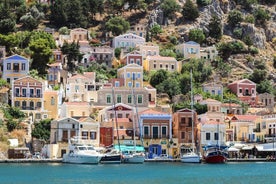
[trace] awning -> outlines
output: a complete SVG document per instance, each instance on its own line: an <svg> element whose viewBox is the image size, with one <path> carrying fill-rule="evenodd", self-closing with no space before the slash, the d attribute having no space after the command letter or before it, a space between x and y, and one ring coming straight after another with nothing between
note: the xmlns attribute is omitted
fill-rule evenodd
<svg viewBox="0 0 276 184"><path fill-rule="evenodd" d="M253 146L250 145L242 147L242 150L251 150L255 147Z"/></svg>
<svg viewBox="0 0 276 184"><path fill-rule="evenodd" d="M233 147L231 147L226 150L232 152L236 152L240 151L240 149Z"/></svg>

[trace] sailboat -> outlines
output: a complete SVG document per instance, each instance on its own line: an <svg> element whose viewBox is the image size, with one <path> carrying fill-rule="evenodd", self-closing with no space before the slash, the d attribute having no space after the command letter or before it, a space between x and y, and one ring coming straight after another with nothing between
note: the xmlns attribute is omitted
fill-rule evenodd
<svg viewBox="0 0 276 184"><path fill-rule="evenodd" d="M186 163L200 163L201 161L200 155L197 154L194 149L194 118L193 101L192 84L192 70L191 72L191 100L191 104L192 120L192 148L188 150L188 152L182 155L181 158L181 162Z"/></svg>
<svg viewBox="0 0 276 184"><path fill-rule="evenodd" d="M133 102L134 106L133 108L135 108L136 112L133 110L133 144L133 148L131 149L126 149L122 150L123 156L123 162L126 163L144 163L145 157L145 155L143 151L138 151L136 143L136 126L135 121L134 114L136 114L136 119L138 122L138 112L137 107L136 100L134 92L134 81L135 77L133 73L132 95L133 97ZM130 146L126 146L126 148L130 148ZM143 147L142 150L144 150Z"/></svg>
<svg viewBox="0 0 276 184"><path fill-rule="evenodd" d="M117 117L117 113L115 105L114 92L114 88L112 88L113 100L113 108L115 119L116 126L117 132L117 138L119 149L115 149L115 147L113 146L109 148L107 148L100 161L100 163L105 164L117 164L122 162L122 156L121 152L119 139L118 126ZM114 129L114 124L113 127ZM114 135L113 138L114 139ZM114 140L113 141L114 144Z"/></svg>

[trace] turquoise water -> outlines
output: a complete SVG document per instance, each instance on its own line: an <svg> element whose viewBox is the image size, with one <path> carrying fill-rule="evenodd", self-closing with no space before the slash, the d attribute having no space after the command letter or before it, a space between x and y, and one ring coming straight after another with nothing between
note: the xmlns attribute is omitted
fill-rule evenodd
<svg viewBox="0 0 276 184"><path fill-rule="evenodd" d="M204 183L234 184L260 183L264 184L275 183L276 179L276 163L270 162L266 162L262 163L237 163L215 164L195 164L173 163L150 163L138 164L98 165L86 165L64 164L41 164L37 163L27 164L22 163L18 164L12 164L0 163L0 183L11 184L39 184L50 183L57 184L61 183L72 184L88 184L92 183L101 184L113 184L117 183L124 184L156 184L163 183L167 184L174 183Z"/></svg>

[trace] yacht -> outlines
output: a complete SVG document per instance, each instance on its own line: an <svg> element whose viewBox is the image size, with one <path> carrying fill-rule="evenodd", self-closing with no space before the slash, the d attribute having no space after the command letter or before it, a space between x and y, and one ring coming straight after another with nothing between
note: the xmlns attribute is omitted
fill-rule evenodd
<svg viewBox="0 0 276 184"><path fill-rule="evenodd" d="M62 162L67 163L86 164L97 164L99 163L101 158L102 158L102 154L98 153L92 146L77 144L71 144L73 145L69 145L69 152L63 155L63 157Z"/></svg>

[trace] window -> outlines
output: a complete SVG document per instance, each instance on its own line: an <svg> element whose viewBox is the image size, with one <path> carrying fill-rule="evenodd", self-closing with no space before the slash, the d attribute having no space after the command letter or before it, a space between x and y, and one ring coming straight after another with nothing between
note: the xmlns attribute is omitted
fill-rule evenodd
<svg viewBox="0 0 276 184"><path fill-rule="evenodd" d="M139 88L140 86L140 82L136 82L135 85L136 88Z"/></svg>
<svg viewBox="0 0 276 184"><path fill-rule="evenodd" d="M159 68L162 69L163 65L161 63Z"/></svg>
<svg viewBox="0 0 276 184"><path fill-rule="evenodd" d="M132 87L132 82L128 82L128 87Z"/></svg>
<svg viewBox="0 0 276 184"><path fill-rule="evenodd" d="M187 126L192 127L192 118L189 118L189 125Z"/></svg>
<svg viewBox="0 0 276 184"><path fill-rule="evenodd" d="M79 86L77 84L75 87L75 92L79 92Z"/></svg>
<svg viewBox="0 0 276 184"><path fill-rule="evenodd" d="M53 97L51 97L51 105L55 105L55 98Z"/></svg>
<svg viewBox="0 0 276 184"><path fill-rule="evenodd" d="M165 138L167 135L167 127L166 126L162 126L161 130L162 134L162 138Z"/></svg>
<svg viewBox="0 0 276 184"><path fill-rule="evenodd" d="M138 95L138 99L136 100L138 100L138 104L142 104L143 102L143 96L142 95Z"/></svg>
<svg viewBox="0 0 276 184"><path fill-rule="evenodd" d="M217 132L215 132L214 135L214 140L219 140L219 137Z"/></svg>
<svg viewBox="0 0 276 184"><path fill-rule="evenodd" d="M106 102L107 104L111 104L111 95L109 93L106 97Z"/></svg>
<svg viewBox="0 0 276 184"><path fill-rule="evenodd" d="M24 101L22 103L22 108L23 110L27 108L27 103L28 102Z"/></svg>
<svg viewBox="0 0 276 184"><path fill-rule="evenodd" d="M115 87L119 87L120 86L120 82L119 81L115 81Z"/></svg>
<svg viewBox="0 0 276 184"><path fill-rule="evenodd" d="M139 72L137 72L137 78L140 78L141 77L141 73Z"/></svg>
<svg viewBox="0 0 276 184"><path fill-rule="evenodd" d="M210 133L206 133L206 140L210 140Z"/></svg>
<svg viewBox="0 0 276 184"><path fill-rule="evenodd" d="M181 139L185 139L185 132L181 132Z"/></svg>
<svg viewBox="0 0 276 184"><path fill-rule="evenodd" d="M144 128L144 136L148 137L149 135L149 128L150 127L146 126Z"/></svg>
<svg viewBox="0 0 276 184"><path fill-rule="evenodd" d="M136 62L136 64L141 65L141 63L140 59L137 59Z"/></svg>
<svg viewBox="0 0 276 184"><path fill-rule="evenodd" d="M36 96L40 98L41 96L41 89L36 89Z"/></svg>
<svg viewBox="0 0 276 184"><path fill-rule="evenodd" d="M183 124L185 124L185 117L181 117L180 123Z"/></svg>
<svg viewBox="0 0 276 184"><path fill-rule="evenodd" d="M171 69L174 70L174 65L171 65Z"/></svg>
<svg viewBox="0 0 276 184"><path fill-rule="evenodd" d="M15 96L18 97L20 96L20 89L19 88L15 88Z"/></svg>
<svg viewBox="0 0 276 184"><path fill-rule="evenodd" d="M130 64L133 64L134 63L134 59L132 59L134 58L130 59Z"/></svg>
<svg viewBox="0 0 276 184"><path fill-rule="evenodd" d="M34 89L30 88L32 89L29 89L30 93L30 97L34 97Z"/></svg>
<svg viewBox="0 0 276 184"><path fill-rule="evenodd" d="M36 113L35 115L35 119L41 119L41 114L40 113Z"/></svg>
<svg viewBox="0 0 276 184"><path fill-rule="evenodd" d="M131 77L129 71L127 74L127 78L130 78Z"/></svg>
<svg viewBox="0 0 276 184"><path fill-rule="evenodd" d="M19 63L13 63L13 71L15 72L19 72Z"/></svg>
<svg viewBox="0 0 276 184"><path fill-rule="evenodd" d="M121 95L117 95L117 103L121 103L122 102L122 98Z"/></svg>
<svg viewBox="0 0 276 184"><path fill-rule="evenodd" d="M30 103L30 110L34 110L34 102L32 100Z"/></svg>
<svg viewBox="0 0 276 184"><path fill-rule="evenodd" d="M22 96L25 97L26 97L27 90L25 89L27 88L23 88L22 91Z"/></svg>
<svg viewBox="0 0 276 184"><path fill-rule="evenodd" d="M7 63L7 70L11 70L11 63Z"/></svg>
<svg viewBox="0 0 276 184"><path fill-rule="evenodd" d="M91 140L95 140L96 138L96 134L97 136L96 132L90 132L90 138Z"/></svg>
<svg viewBox="0 0 276 184"><path fill-rule="evenodd" d="M128 95L127 100L129 101L127 101L130 105L132 102L132 95Z"/></svg>
<svg viewBox="0 0 276 184"><path fill-rule="evenodd" d="M81 136L82 134L82 139L84 140L88 139L88 131L82 131Z"/></svg>
<svg viewBox="0 0 276 184"><path fill-rule="evenodd" d="M152 129L152 138L157 139L158 137L158 127L154 126Z"/></svg>
<svg viewBox="0 0 276 184"><path fill-rule="evenodd" d="M15 107L20 107L20 101L15 101Z"/></svg>
<svg viewBox="0 0 276 184"><path fill-rule="evenodd" d="M156 68L156 64L154 64L153 66L154 70Z"/></svg>
<svg viewBox="0 0 276 184"><path fill-rule="evenodd" d="M42 107L42 103L41 102L37 102L37 107L40 108Z"/></svg>
<svg viewBox="0 0 276 184"><path fill-rule="evenodd" d="M242 88L240 88L239 91L239 93L242 93Z"/></svg>
<svg viewBox="0 0 276 184"><path fill-rule="evenodd" d="M123 115L120 113L118 113L117 116L119 118L123 118Z"/></svg>

